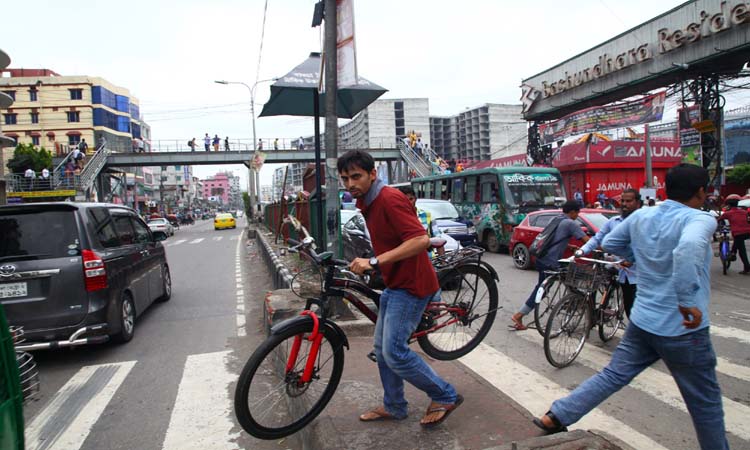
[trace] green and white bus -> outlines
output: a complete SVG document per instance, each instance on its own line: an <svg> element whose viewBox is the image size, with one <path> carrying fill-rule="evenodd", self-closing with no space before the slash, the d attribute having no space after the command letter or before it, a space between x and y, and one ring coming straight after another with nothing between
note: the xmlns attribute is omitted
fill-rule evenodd
<svg viewBox="0 0 750 450"><path fill-rule="evenodd" d="M462 218L473 222L476 230L478 239L489 251L498 252L509 244L513 228L523 220L527 213L538 210L558 208L565 201L566 196L560 173L556 168L529 167L504 167L471 170L443 175L437 175L414 179L410 182L418 198L449 200L456 208Z"/></svg>

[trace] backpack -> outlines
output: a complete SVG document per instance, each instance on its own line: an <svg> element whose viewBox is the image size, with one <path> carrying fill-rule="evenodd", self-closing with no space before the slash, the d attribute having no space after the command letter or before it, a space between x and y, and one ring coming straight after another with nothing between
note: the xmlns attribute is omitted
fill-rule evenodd
<svg viewBox="0 0 750 450"><path fill-rule="evenodd" d="M560 241L553 241L556 231L559 225L566 217L556 217L548 223L546 227L536 236L529 248L529 253L536 258L541 258L545 256L551 247Z"/></svg>
<svg viewBox="0 0 750 450"><path fill-rule="evenodd" d="M187 144L189 147L192 147L193 143L192 144L192 140L189 140Z"/></svg>

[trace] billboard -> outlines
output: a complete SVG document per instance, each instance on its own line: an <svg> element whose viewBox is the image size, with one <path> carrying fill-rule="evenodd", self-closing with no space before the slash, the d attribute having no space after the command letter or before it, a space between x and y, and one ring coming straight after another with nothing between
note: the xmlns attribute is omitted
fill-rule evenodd
<svg viewBox="0 0 750 450"><path fill-rule="evenodd" d="M663 114L666 91L646 96L636 100L597 107L588 108L568 115L558 120L545 124L539 124L539 133L543 144L553 143L571 136L597 131L632 126L661 120Z"/></svg>
<svg viewBox="0 0 750 450"><path fill-rule="evenodd" d="M645 151L646 147L643 141L618 141L601 142L593 144L579 143L563 146L553 162L554 167L562 167L588 163L628 163L645 164ZM652 162L657 163L663 163L678 164L682 158L682 154L678 141L668 140L670 141L651 141Z"/></svg>
<svg viewBox="0 0 750 450"><path fill-rule="evenodd" d="M678 109L678 133L680 141L680 145L683 155L683 162L699 165L702 165L701 139L701 135L699 131L692 126L701 122L701 113L699 104L692 106Z"/></svg>

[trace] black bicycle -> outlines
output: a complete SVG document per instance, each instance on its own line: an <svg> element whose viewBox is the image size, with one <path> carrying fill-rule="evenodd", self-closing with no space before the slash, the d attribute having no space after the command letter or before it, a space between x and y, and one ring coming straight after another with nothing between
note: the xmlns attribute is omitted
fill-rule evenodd
<svg viewBox="0 0 750 450"><path fill-rule="evenodd" d="M592 328L597 324L600 339L605 342L613 337L624 321L625 308L622 290L617 280L617 271L613 268L623 261L610 261L588 258L573 258L564 261L569 263L564 272L563 284L567 287L567 293L553 306L545 328L544 341L545 356L549 363L558 368L563 368L572 363L582 350Z"/></svg>
<svg viewBox="0 0 750 450"><path fill-rule="evenodd" d="M250 434L261 439L279 439L300 430L320 414L334 394L342 375L344 363L344 347L348 348L348 340L343 330L329 316L330 299L342 297L369 319L376 323L380 293L368 287L365 281L347 270L349 262L335 259L331 252L315 253L312 238L306 237L302 243L289 239L290 251L298 251L302 257L310 260L323 277L320 297L307 299L305 310L298 316L275 325L269 337L256 349L243 368L235 392L235 412L241 426ZM410 342L417 341L426 354L438 360L456 359L473 350L488 333L494 321L498 307L497 275L493 268L481 260L483 249L468 247L433 259L441 289L440 296L428 304L416 331L412 334ZM361 297L369 298L374 308L369 307Z"/></svg>

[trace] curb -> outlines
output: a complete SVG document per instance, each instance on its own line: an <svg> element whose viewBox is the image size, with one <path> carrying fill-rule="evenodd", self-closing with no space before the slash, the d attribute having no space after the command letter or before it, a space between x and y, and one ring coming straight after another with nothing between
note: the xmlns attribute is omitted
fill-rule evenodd
<svg viewBox="0 0 750 450"><path fill-rule="evenodd" d="M282 263L265 238L261 230L248 228L248 237L252 238L253 231L256 239L259 242L262 256L273 276L273 285L275 289L290 288L292 285L293 276L287 267Z"/></svg>

